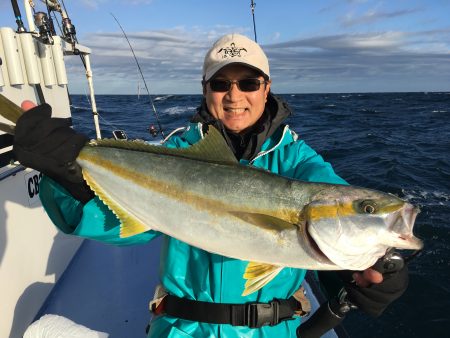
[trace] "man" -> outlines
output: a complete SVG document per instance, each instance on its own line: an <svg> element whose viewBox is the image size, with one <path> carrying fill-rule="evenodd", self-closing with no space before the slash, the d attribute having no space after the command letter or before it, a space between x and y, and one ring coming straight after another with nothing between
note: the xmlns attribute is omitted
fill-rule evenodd
<svg viewBox="0 0 450 338"><path fill-rule="evenodd" d="M170 136L164 146L183 148L198 142L211 125L220 131L240 163L266 169L278 174L307 181L346 184L320 156L302 141L283 122L291 113L286 104L270 92L271 82L267 57L258 44L240 34L229 34L218 40L206 54L203 70L203 101L192 121L181 135ZM301 306L292 295L300 289L306 270L286 268L273 280L257 292L246 296L241 295L244 282L242 278L247 262L216 255L191 246L176 239L164 235L160 276L163 289L169 295L154 304L155 315L150 326L148 337L296 337L296 332L301 318L293 315ZM81 178L79 167L73 162L87 139L50 118L50 107L40 106L23 115L17 125L14 149L19 160L24 164L42 171L45 175L41 182L40 195L43 204L52 221L63 232L118 245L127 245L147 242L162 234L150 231L127 238L119 238L119 222L109 210L90 190ZM405 289L406 283L396 290L395 297L390 295L393 288L380 291L385 296L372 299L360 291L364 287L383 284L383 276L370 268L362 273L355 272L353 278L359 287L352 284L355 304L376 316ZM41 134L32 133L37 123ZM374 301L378 307L376 313L372 310ZM256 306L245 305L256 302L263 304Z"/></svg>

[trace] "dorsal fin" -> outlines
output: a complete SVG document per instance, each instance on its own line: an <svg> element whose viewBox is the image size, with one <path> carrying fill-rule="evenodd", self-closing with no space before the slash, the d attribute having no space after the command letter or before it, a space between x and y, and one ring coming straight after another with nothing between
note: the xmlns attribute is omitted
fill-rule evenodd
<svg viewBox="0 0 450 338"><path fill-rule="evenodd" d="M207 134L204 139L187 148L169 148L161 146L149 144L141 140L132 141L108 139L98 140L92 140L89 144L93 146L118 148L167 155L192 159L209 162L229 164L233 164L237 163L237 160L224 138L216 128L210 127Z"/></svg>

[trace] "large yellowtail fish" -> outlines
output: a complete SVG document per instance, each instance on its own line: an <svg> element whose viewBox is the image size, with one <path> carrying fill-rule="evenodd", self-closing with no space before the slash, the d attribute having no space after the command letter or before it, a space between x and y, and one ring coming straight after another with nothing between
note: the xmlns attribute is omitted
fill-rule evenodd
<svg viewBox="0 0 450 338"><path fill-rule="evenodd" d="M97 195L121 220L121 237L132 236L153 229L210 252L250 262L244 275L247 280L243 296L262 288L285 267L321 270L362 270L371 266L391 248L410 249L422 249L422 242L413 235L413 228L418 209L393 195L359 187L319 183L310 183L284 177L259 169L240 165L218 131L211 127L207 136L196 144L186 149L174 149L148 144L142 141L106 140L93 140L83 148L77 159L86 181Z"/></svg>

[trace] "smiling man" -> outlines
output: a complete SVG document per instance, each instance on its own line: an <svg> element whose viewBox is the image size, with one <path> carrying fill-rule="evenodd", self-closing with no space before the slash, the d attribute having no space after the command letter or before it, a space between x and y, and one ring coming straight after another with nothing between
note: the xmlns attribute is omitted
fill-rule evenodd
<svg viewBox="0 0 450 338"><path fill-rule="evenodd" d="M271 80L268 59L259 45L246 37L238 34L230 34L219 39L207 53L204 61L202 82L204 99L201 107L191 122L200 122L207 125L211 124L220 130L235 154L238 160L251 161L260 150L264 143L280 126L281 122L287 118L291 113L286 104L270 93Z"/></svg>
<svg viewBox="0 0 450 338"><path fill-rule="evenodd" d="M148 242L160 235L164 236L160 272L161 286L152 304L153 316L147 337L224 337L231 338L296 337L304 309L299 301L302 295L301 287L306 271L301 269L285 268L273 279L256 292L242 295L245 282L243 275L248 263L208 252L171 237L152 230L126 238L120 238L120 223L114 215L90 189L83 180L75 161L87 138L52 117L49 105L41 105L24 114L17 123L14 150L19 160L30 167L39 169L44 175L40 187L40 198L52 221L63 232L116 245L130 245ZM171 135L164 145L173 148L186 148L201 140L211 125L218 129L241 164L261 168L284 176L306 181L345 184L344 180L335 174L330 164L326 162L284 123L291 113L286 103L270 92L271 82L268 59L260 46L248 38L238 34L229 34L218 40L206 54L203 69L203 99L197 112L183 133ZM350 300L369 314L378 315L406 289L407 273L391 275L387 284L379 272L369 269L362 273L354 272L349 292ZM45 133L35 126L45 126ZM32 108L25 104L24 109Z"/></svg>
<svg viewBox="0 0 450 338"><path fill-rule="evenodd" d="M234 133L242 133L257 123L264 111L271 84L268 60L259 45L245 37L235 34L224 37L216 42L206 55L203 70L203 91L210 114L216 119L221 120L226 129Z"/></svg>
<svg viewBox="0 0 450 338"><path fill-rule="evenodd" d="M246 130L256 124L263 114L265 105L270 88L271 81L266 79L257 71L242 65L236 64L232 64L224 67L211 79L204 82L204 94L207 106L212 116L217 119L222 121L223 125L230 131L234 133L245 133Z"/></svg>

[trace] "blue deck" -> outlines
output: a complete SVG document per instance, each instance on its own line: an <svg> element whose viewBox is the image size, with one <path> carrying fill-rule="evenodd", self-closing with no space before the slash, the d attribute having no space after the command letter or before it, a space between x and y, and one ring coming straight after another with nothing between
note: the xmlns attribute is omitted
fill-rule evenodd
<svg viewBox="0 0 450 338"><path fill-rule="evenodd" d="M161 245L161 238L158 238L146 245L126 247L116 247L92 241L85 240L43 307L40 312L39 317L45 314L58 314L91 329L109 333L111 338L134 337L132 338L146 337L145 330L151 317L148 307L148 303L153 297L155 287L158 283L159 254ZM312 295L309 285L305 285L314 310L318 307L317 300ZM336 333L332 332L323 337L337 337Z"/></svg>
<svg viewBox="0 0 450 338"><path fill-rule="evenodd" d="M147 245L140 245L128 247L116 247L92 241L85 240L43 307L40 312L39 317L45 314L58 314L91 329L109 333L111 338L134 337L146 337L145 330L151 317L148 307L148 303L153 297L155 287L158 283L158 271L161 241L158 237Z"/></svg>

